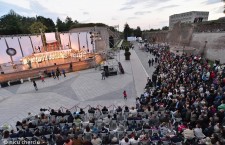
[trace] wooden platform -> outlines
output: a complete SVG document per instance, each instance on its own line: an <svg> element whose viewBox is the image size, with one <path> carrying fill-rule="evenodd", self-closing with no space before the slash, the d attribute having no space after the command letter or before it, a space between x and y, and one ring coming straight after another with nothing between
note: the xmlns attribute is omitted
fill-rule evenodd
<svg viewBox="0 0 225 145"><path fill-rule="evenodd" d="M29 78L36 78L40 76L40 73L42 73L47 70L47 72L51 72L53 70L55 71L57 67L61 70L63 69L68 72L73 71L77 71L91 68L100 63L103 59L104 58L100 55L96 55L95 58L95 63L93 58L88 58L81 60L75 60L67 59L54 61L47 65L46 62L42 64L35 64L37 65L32 64L33 68L29 70L27 65L21 66L27 69L22 69L19 71L9 72L11 73L0 74L0 83L7 83L8 81L12 82L16 81L21 80L21 79L26 80ZM72 70L70 66L70 65L72 65Z"/></svg>

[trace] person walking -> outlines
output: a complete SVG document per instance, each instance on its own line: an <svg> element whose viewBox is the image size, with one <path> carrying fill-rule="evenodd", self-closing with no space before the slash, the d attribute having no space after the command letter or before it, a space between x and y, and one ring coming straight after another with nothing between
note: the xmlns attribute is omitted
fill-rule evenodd
<svg viewBox="0 0 225 145"><path fill-rule="evenodd" d="M151 66L151 60L150 58L148 62L149 66L150 68Z"/></svg>
<svg viewBox="0 0 225 145"><path fill-rule="evenodd" d="M66 77L66 73L64 69L62 69L62 73L64 76L65 77Z"/></svg>
<svg viewBox="0 0 225 145"><path fill-rule="evenodd" d="M152 63L152 67L154 64L154 59L152 57L152 62L151 60Z"/></svg>
<svg viewBox="0 0 225 145"><path fill-rule="evenodd" d="M38 91L37 85L34 79L33 81L33 85L36 91Z"/></svg>
<svg viewBox="0 0 225 145"><path fill-rule="evenodd" d="M158 59L156 55L155 59L155 63L157 63Z"/></svg>
<svg viewBox="0 0 225 145"><path fill-rule="evenodd" d="M56 78L55 73L52 69L52 72L51 73L53 78L55 79Z"/></svg>
<svg viewBox="0 0 225 145"><path fill-rule="evenodd" d="M102 78L102 80L105 80L105 76L106 78L105 74L105 70L103 70L102 74L101 72Z"/></svg>
<svg viewBox="0 0 225 145"><path fill-rule="evenodd" d="M41 75L41 78L42 82L45 82L44 77L44 75Z"/></svg>
<svg viewBox="0 0 225 145"><path fill-rule="evenodd" d="M56 70L56 74L58 71L58 73L61 77L61 74L59 68L57 66Z"/></svg>
<svg viewBox="0 0 225 145"><path fill-rule="evenodd" d="M125 89L123 92L124 100L127 100L127 94Z"/></svg>
<svg viewBox="0 0 225 145"><path fill-rule="evenodd" d="M56 70L56 76L59 81L59 75L60 75L58 70L57 72Z"/></svg>

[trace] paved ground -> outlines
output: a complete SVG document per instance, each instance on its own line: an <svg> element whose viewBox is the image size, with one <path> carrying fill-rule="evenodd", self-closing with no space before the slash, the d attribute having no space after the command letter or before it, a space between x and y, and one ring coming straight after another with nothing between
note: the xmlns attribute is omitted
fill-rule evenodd
<svg viewBox="0 0 225 145"><path fill-rule="evenodd" d="M120 106L126 105L131 106L135 105L135 98L141 94L145 85L147 76L150 75L153 70L153 66L149 70L147 60L148 62L147 53L139 49L137 44L135 44L135 50L131 50L131 61L124 61L124 51L120 51L120 60L125 70L125 74L121 74L114 76L107 77L106 80L101 80L101 71L93 69L86 70L72 73L68 74L66 78L60 77L59 80L51 78L47 78L45 83L40 82L42 81L37 81L38 91L35 91L33 86L31 82L26 82L20 85L12 86L5 88L0 88L0 126L6 122L14 126L17 120L21 120L26 117L28 112L32 112L34 114L38 113L40 108L50 108L57 109L63 106L65 108L71 109L72 112L76 110L76 106L83 107L83 108L89 105L94 106L106 106L112 108L114 107L111 105ZM128 100L126 101L123 100L123 90L126 90L128 95ZM118 62L114 62L115 64Z"/></svg>

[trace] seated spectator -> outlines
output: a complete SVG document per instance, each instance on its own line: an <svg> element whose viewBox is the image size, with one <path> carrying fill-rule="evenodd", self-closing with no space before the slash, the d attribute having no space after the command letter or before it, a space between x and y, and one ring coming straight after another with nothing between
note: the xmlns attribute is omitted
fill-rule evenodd
<svg viewBox="0 0 225 145"><path fill-rule="evenodd" d="M130 145L131 144L128 138L129 137L126 137L120 141L120 145Z"/></svg>
<svg viewBox="0 0 225 145"><path fill-rule="evenodd" d="M73 140L69 138L67 138L64 143L64 145L73 145Z"/></svg>
<svg viewBox="0 0 225 145"><path fill-rule="evenodd" d="M18 134L13 131L15 130L11 130L10 137L11 138L18 138Z"/></svg>
<svg viewBox="0 0 225 145"><path fill-rule="evenodd" d="M94 135L92 140L91 141L92 145L101 145L102 141L100 138L95 135Z"/></svg>
<svg viewBox="0 0 225 145"><path fill-rule="evenodd" d="M109 111L108 110L105 105L102 109L103 114Z"/></svg>
<svg viewBox="0 0 225 145"><path fill-rule="evenodd" d="M111 116L109 114L107 117L103 118L103 123L107 125L109 125L111 121Z"/></svg>
<svg viewBox="0 0 225 145"><path fill-rule="evenodd" d="M78 138L77 134L75 137L74 135L73 144L74 145L83 145L83 139L79 137L80 138Z"/></svg>
<svg viewBox="0 0 225 145"><path fill-rule="evenodd" d="M133 106L130 111L130 112L132 115L136 115L137 113L137 111Z"/></svg>
<svg viewBox="0 0 225 145"><path fill-rule="evenodd" d="M117 127L116 131L124 131L125 129L125 127L121 124L120 123Z"/></svg>
<svg viewBox="0 0 225 145"><path fill-rule="evenodd" d="M130 139L131 145L135 144L135 145L139 144L139 140L138 136L134 136L136 137Z"/></svg>
<svg viewBox="0 0 225 145"><path fill-rule="evenodd" d="M85 114L85 113L81 107L80 110L79 114Z"/></svg>
<svg viewBox="0 0 225 145"><path fill-rule="evenodd" d="M95 113L95 111L96 109L92 107L88 110L88 113Z"/></svg>
<svg viewBox="0 0 225 145"><path fill-rule="evenodd" d="M184 130L182 133L185 139L190 140L194 138L195 138L194 131L191 126L187 126L189 127L185 129Z"/></svg>
<svg viewBox="0 0 225 145"><path fill-rule="evenodd" d="M126 105L124 111L125 112L129 112L129 109Z"/></svg>
<svg viewBox="0 0 225 145"><path fill-rule="evenodd" d="M122 112L122 109L119 105L118 108L116 110L117 113Z"/></svg>
<svg viewBox="0 0 225 145"><path fill-rule="evenodd" d="M91 130L89 126L85 126L87 127L85 128L84 133L88 133L92 131Z"/></svg>
<svg viewBox="0 0 225 145"><path fill-rule="evenodd" d="M79 124L83 121L81 120L79 115L77 115L76 117L75 115L74 122L75 123Z"/></svg>
<svg viewBox="0 0 225 145"><path fill-rule="evenodd" d="M203 139L205 136L202 131L202 129L199 124L197 124L195 130L194 128L194 133L197 139Z"/></svg>
<svg viewBox="0 0 225 145"><path fill-rule="evenodd" d="M101 133L108 133L110 131L108 129L103 126L101 130Z"/></svg>
<svg viewBox="0 0 225 145"><path fill-rule="evenodd" d="M111 144L118 144L119 142L119 140L115 137L114 136L111 140Z"/></svg>
<svg viewBox="0 0 225 145"><path fill-rule="evenodd" d="M99 130L95 125L92 129L92 133L97 134L99 133Z"/></svg>

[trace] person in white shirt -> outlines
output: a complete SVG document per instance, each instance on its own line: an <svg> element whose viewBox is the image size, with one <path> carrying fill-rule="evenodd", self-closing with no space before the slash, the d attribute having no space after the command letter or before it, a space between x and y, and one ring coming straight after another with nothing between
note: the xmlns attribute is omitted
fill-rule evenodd
<svg viewBox="0 0 225 145"><path fill-rule="evenodd" d="M138 136L134 136L136 137L130 139L131 145L134 145L135 143L135 145L139 143L139 140Z"/></svg>
<svg viewBox="0 0 225 145"><path fill-rule="evenodd" d="M92 145L101 145L102 141L100 138L95 135L94 135L92 140L91 141Z"/></svg>
<svg viewBox="0 0 225 145"><path fill-rule="evenodd" d="M130 140L126 137L120 141L120 145L130 145L131 144Z"/></svg>
<svg viewBox="0 0 225 145"><path fill-rule="evenodd" d="M136 115L137 113L137 111L133 106L130 111L130 112L132 115Z"/></svg>

